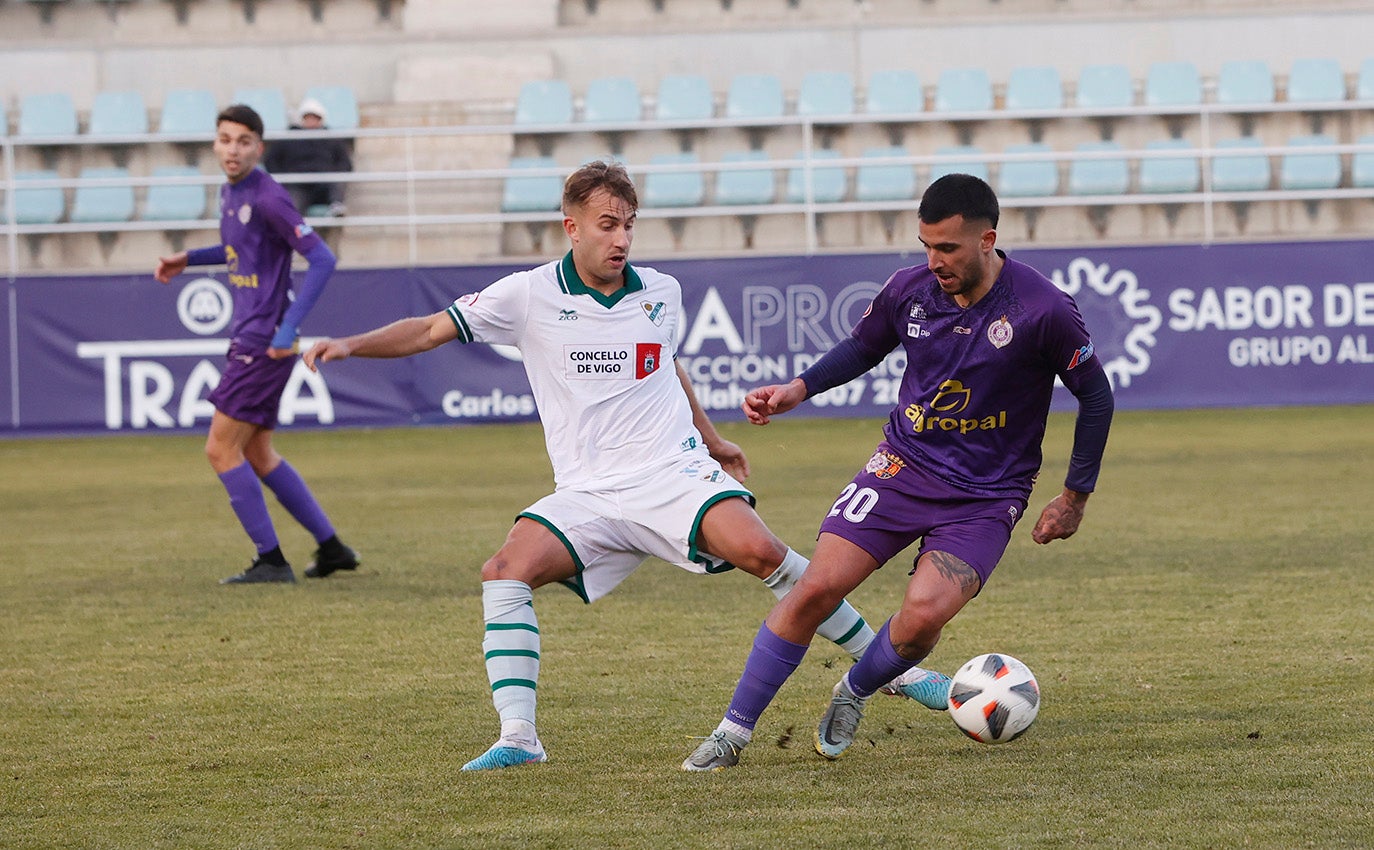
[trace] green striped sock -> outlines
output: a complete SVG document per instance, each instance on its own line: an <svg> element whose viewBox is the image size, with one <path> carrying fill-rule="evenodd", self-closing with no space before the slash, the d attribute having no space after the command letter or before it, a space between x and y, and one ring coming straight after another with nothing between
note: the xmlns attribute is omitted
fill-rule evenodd
<svg viewBox="0 0 1374 850"><path fill-rule="evenodd" d="M540 659L540 636L532 601L532 590L524 582L499 580L483 582L483 605L486 628L483 646L486 668L491 685L493 702L502 722L503 730L514 721L523 721L533 725L535 720L536 692Z"/></svg>

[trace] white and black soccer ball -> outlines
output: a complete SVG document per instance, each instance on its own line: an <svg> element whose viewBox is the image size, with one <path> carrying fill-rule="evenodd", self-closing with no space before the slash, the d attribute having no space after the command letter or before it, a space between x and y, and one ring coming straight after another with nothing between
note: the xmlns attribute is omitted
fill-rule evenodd
<svg viewBox="0 0 1374 850"><path fill-rule="evenodd" d="M1034 674L1024 663L1008 655L997 653L979 655L966 663L953 675L948 702L949 715L960 730L975 741L992 744L1014 740L1028 730L1037 716L1040 704L1040 691Z"/></svg>

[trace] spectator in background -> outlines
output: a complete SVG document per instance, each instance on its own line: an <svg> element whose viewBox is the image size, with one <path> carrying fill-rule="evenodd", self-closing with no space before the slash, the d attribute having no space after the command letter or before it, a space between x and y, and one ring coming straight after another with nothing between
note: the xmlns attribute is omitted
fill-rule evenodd
<svg viewBox="0 0 1374 850"><path fill-rule="evenodd" d="M348 141L340 138L295 137L269 143L263 165L273 175L350 172L352 167ZM311 206L327 205L329 215L337 217L345 214L344 194L345 184L334 182L283 183L297 207L304 215ZM299 106L297 121L290 130L328 130L328 113L323 104L314 98L306 98Z"/></svg>

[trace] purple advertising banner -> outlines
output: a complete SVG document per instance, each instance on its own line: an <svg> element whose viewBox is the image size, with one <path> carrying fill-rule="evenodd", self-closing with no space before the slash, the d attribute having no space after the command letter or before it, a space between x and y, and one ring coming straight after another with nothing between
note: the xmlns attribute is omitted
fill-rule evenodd
<svg viewBox="0 0 1374 850"><path fill-rule="evenodd" d="M1374 242L1351 242L1013 251L1015 257L1040 269L1076 299L1116 391L1118 409L1374 403ZM225 350L229 297L223 273L187 274L165 287L145 275L11 280L3 310L5 341L0 379L7 434L203 430L212 412L206 398L218 380ZM645 262L681 280L686 314L678 354L704 406L718 420L738 419L740 399L751 387L788 380L843 337L893 270L924 261L920 253ZM298 365L281 404L282 426L375 426L532 420L536 412L517 352L481 345L454 344L403 360L355 360L329 364L316 375ZM304 326L306 338L357 333L398 318L437 312L459 295L480 289L516 267L339 270ZM805 412L819 416L885 416L894 402L905 356L898 350L868 375L808 401ZM1072 408L1072 399L1061 391L1056 407Z"/></svg>

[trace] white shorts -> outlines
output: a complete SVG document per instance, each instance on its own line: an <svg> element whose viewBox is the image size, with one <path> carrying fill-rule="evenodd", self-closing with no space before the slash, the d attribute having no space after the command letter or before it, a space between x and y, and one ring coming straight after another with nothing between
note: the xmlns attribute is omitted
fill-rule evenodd
<svg viewBox="0 0 1374 850"><path fill-rule="evenodd" d="M637 569L651 555L693 573L714 573L733 569L731 565L697 550L694 542L704 514L713 505L730 497L743 497L752 505L755 497L709 456L689 455L659 474L647 474L642 481L610 490L559 490L535 503L518 515L541 523L564 543L576 566L578 574L563 582L588 604L606 595Z"/></svg>

